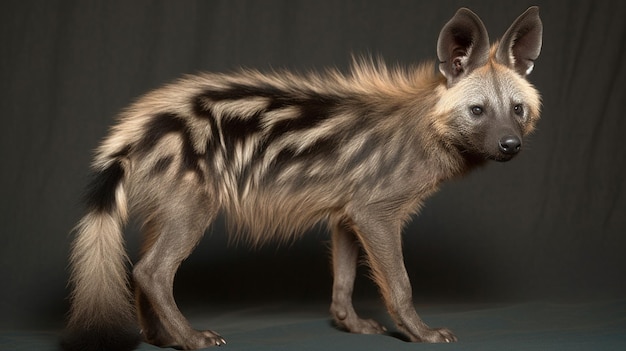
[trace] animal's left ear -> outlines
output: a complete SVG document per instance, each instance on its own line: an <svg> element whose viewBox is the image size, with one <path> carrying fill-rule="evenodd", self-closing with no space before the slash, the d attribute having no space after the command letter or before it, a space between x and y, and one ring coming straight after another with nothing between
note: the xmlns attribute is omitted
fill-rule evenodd
<svg viewBox="0 0 626 351"><path fill-rule="evenodd" d="M543 28L541 20L539 16L539 9L536 5L528 9L521 15L517 18L503 36L497 49L495 58L497 62L512 68L524 77L531 73L534 66L534 62L538 57L540 53L542 44L542 34Z"/></svg>

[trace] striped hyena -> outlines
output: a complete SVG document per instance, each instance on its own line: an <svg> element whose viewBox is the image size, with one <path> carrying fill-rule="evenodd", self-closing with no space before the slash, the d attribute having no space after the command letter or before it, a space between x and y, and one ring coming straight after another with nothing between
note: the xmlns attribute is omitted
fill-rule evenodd
<svg viewBox="0 0 626 351"><path fill-rule="evenodd" d="M285 71L266 74L248 70L232 74L205 74L189 76L145 95L125 111L98 149L93 165L94 175L86 196L87 213L77 226L71 256L71 309L66 334L62 343L66 350L131 350L141 339L159 346L191 350L226 343L216 332L194 330L176 306L172 291L174 275L180 264L191 252L217 215L224 212L236 236L256 246L271 240L289 240L318 222L327 223L332 235L333 288L331 314L339 327L355 333L383 333L386 329L375 321L361 319L353 308L351 297L359 253L362 249L396 326L412 341L449 342L458 340L447 328L432 329L423 322L414 309L411 287L402 259L401 228L443 181L464 174L487 160L508 161L519 152L525 135L532 131L540 113L540 95L526 79L541 49L542 26L537 7L532 7L515 20L499 42L491 46L484 25L472 11L461 8L442 29L437 44L439 73L433 63L409 68L391 68L373 60L356 60L348 74L330 70L323 74L296 75ZM130 293L122 229L131 213L139 217L143 224L142 256L132 271L135 294Z"/></svg>

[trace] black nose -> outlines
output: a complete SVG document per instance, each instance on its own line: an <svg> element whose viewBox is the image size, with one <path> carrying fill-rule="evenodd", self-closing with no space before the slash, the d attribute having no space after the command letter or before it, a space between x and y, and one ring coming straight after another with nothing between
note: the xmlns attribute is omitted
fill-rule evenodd
<svg viewBox="0 0 626 351"><path fill-rule="evenodd" d="M501 152L508 155L512 155L516 154L520 151L521 147L521 141L518 137L510 135L504 137L500 139L499 143L499 147Z"/></svg>

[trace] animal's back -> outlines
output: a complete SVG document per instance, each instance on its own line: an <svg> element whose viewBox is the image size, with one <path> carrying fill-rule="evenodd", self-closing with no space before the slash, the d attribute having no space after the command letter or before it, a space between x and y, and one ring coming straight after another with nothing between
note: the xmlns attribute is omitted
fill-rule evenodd
<svg viewBox="0 0 626 351"><path fill-rule="evenodd" d="M190 76L145 95L124 112L98 150L94 167L103 168L115 159L124 159L131 173L127 179L131 209L146 216L167 199L180 182L193 182L214 201L210 206L222 208L237 232L248 232L252 242L259 243L275 235L282 239L288 238L319 221L344 210L353 201L373 201L401 173L408 173L426 149L433 146L428 140L420 140L423 150L415 150L414 138L433 138L432 133L422 130L432 122L427 121L436 90L443 82L435 73L432 64L402 72L390 69L383 64L365 61L356 64L349 75L331 71L323 75L297 75L284 72L267 74L251 71L242 71L231 75L209 74Z"/></svg>

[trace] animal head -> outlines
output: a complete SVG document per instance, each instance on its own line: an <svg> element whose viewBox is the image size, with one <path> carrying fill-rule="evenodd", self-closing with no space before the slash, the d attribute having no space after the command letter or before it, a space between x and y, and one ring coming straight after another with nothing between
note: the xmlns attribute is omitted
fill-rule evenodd
<svg viewBox="0 0 626 351"><path fill-rule="evenodd" d="M459 9L455 15L441 30L437 46L440 72L445 76L447 83L439 101L437 110L449 118L448 122L455 134L453 138L455 145L464 152L482 157L499 161L508 161L521 151L524 136L532 131L540 113L541 102L539 93L526 79L533 69L535 61L539 55L542 44L542 25L537 7L531 7L516 19L498 43L491 45L484 25L478 16L468 9Z"/></svg>

